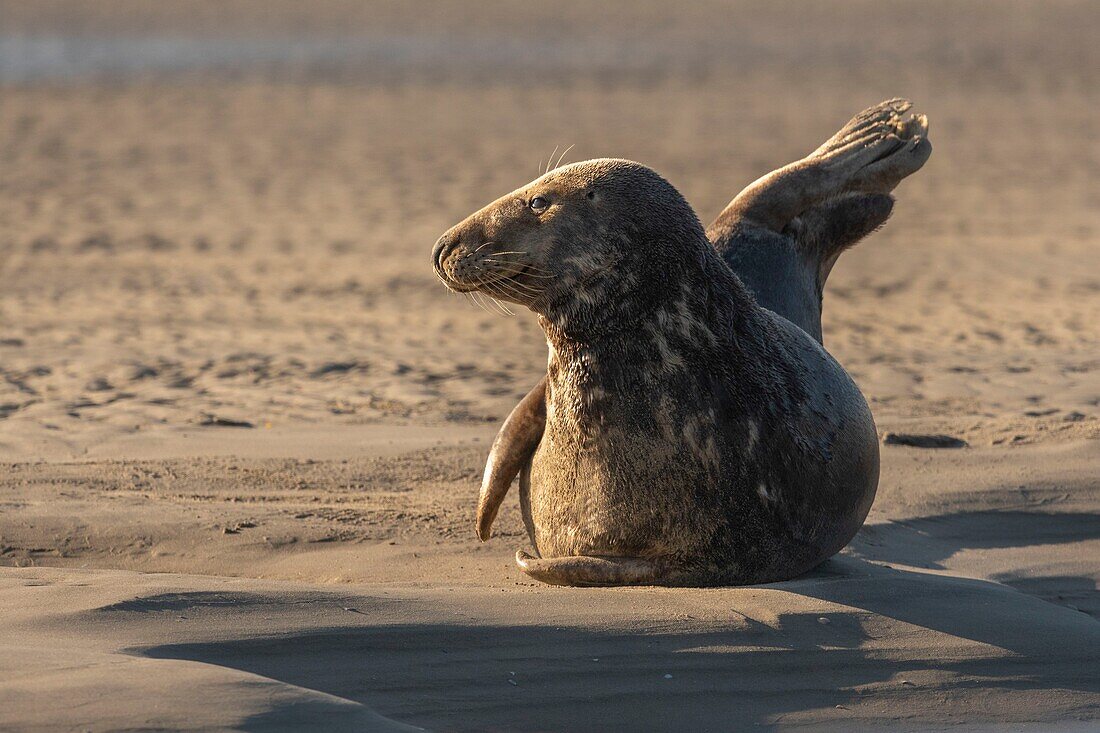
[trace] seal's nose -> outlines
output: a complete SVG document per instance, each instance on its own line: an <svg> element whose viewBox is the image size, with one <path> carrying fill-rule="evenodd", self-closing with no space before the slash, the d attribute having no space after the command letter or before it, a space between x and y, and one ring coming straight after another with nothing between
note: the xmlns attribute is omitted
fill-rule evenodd
<svg viewBox="0 0 1100 733"><path fill-rule="evenodd" d="M438 271L442 271L442 265L447 256L450 252L457 244L459 239L452 231L448 231L438 239L433 248L432 255L432 261L434 268Z"/></svg>

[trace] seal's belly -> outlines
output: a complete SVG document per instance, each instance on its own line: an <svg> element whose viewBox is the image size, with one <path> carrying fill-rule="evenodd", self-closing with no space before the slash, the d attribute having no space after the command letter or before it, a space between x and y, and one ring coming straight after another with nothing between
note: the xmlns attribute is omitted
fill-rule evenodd
<svg viewBox="0 0 1100 733"><path fill-rule="evenodd" d="M696 524L701 514L695 472L680 462L668 442L635 436L628 441L611 441L609 450L602 446L582 446L557 440L548 434L533 457L529 497L525 507L538 551L542 556L601 555L648 557L678 555L686 548L676 547L688 538L699 538L699 532L684 532L685 524Z"/></svg>

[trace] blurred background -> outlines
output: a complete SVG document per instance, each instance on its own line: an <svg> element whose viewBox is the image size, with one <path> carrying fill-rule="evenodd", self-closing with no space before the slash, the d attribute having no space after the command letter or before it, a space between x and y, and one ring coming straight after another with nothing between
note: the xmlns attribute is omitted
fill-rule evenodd
<svg viewBox="0 0 1100 733"><path fill-rule="evenodd" d="M0 449L21 454L81 450L114 436L164 427L233 424L256 427L305 423L491 423L501 419L544 370L546 347L530 313L498 317L444 291L429 269L429 249L440 233L475 209L535 177L555 150L567 158L626 157L653 166L684 192L706 225L747 182L812 150L860 109L886 98L905 95L930 117L934 155L924 170L901 185L892 222L840 261L826 296L825 342L870 396L881 428L916 422L985 443L1034 442L1067 432L1095 434L1100 330L1100 148L1094 131L1100 102L1100 6L1093 2L654 2L380 2L0 1Z"/></svg>

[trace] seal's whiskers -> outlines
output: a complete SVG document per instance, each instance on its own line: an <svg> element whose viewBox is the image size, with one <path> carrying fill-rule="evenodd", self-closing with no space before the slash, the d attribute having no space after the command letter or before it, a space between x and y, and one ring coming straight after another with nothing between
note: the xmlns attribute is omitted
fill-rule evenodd
<svg viewBox="0 0 1100 733"><path fill-rule="evenodd" d="M551 163L553 160L559 149L559 146L556 145L553 151L548 158L547 161L545 170L541 172L545 175L551 170Z"/></svg>
<svg viewBox="0 0 1100 733"><path fill-rule="evenodd" d="M525 292L533 295L542 292L545 288L537 287L531 284L523 283L515 280L510 277L505 277L485 282L486 285L491 284L507 283L508 287L517 292L521 293Z"/></svg>
<svg viewBox="0 0 1100 733"><path fill-rule="evenodd" d="M515 313L502 302L496 298L491 298L492 302L501 310L504 315L509 316L515 316Z"/></svg>
<svg viewBox="0 0 1100 733"><path fill-rule="evenodd" d="M561 164L562 160L565 156L576 144L571 144L562 152L555 164L552 170L556 170Z"/></svg>
<svg viewBox="0 0 1100 733"><path fill-rule="evenodd" d="M498 271L502 271L512 275L522 274L528 276L543 279L551 279L556 277L546 271L520 261L487 259L483 262L506 266L494 268Z"/></svg>
<svg viewBox="0 0 1100 733"><path fill-rule="evenodd" d="M487 312L493 312L490 308L484 305L484 298L487 298L493 305L496 312L502 315L511 316L516 315L509 308L501 303L494 295L501 296L501 291L493 289L493 282L483 279L479 279L475 285L479 290L473 291L482 297L479 299Z"/></svg>
<svg viewBox="0 0 1100 733"><path fill-rule="evenodd" d="M486 288L506 298L522 302L524 300L528 298L535 298L541 292L531 288L524 290L519 289L519 284L509 280L497 280L485 285Z"/></svg>
<svg viewBox="0 0 1100 733"><path fill-rule="evenodd" d="M490 293L494 292L490 285L481 285L488 292L483 292L482 295L488 299L495 309L500 315L510 316L514 316L515 314L495 297Z"/></svg>
<svg viewBox="0 0 1100 733"><path fill-rule="evenodd" d="M485 304L478 291L469 291L467 294L475 305L484 311L491 313L492 311Z"/></svg>
<svg viewBox="0 0 1100 733"><path fill-rule="evenodd" d="M515 293L511 291L502 283L498 283L493 286L501 297L502 298L512 302L523 304L528 302L533 299L534 296L528 296Z"/></svg>
<svg viewBox="0 0 1100 733"><path fill-rule="evenodd" d="M513 316L516 314L511 310L499 300L495 297L491 296L488 296L493 305L500 311L501 315L509 316Z"/></svg>

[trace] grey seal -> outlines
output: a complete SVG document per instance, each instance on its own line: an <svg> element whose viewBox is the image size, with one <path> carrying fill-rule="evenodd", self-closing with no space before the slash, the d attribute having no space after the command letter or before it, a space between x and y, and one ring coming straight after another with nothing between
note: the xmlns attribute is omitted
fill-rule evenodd
<svg viewBox="0 0 1100 733"><path fill-rule="evenodd" d="M522 514L537 555L517 552L517 562L528 575L549 583L573 585L718 585L776 581L802 574L841 549L859 529L873 501L878 479L878 441L872 416L858 388L822 346L820 320L824 284L839 253L885 222L894 202L888 191L923 164L931 151L924 116L903 117L910 104L892 99L862 112L811 155L759 179L737 196L707 231L678 191L651 169L628 160L600 159L560 167L482 209L446 233L432 250L435 271L451 290L479 292L531 308L547 336L548 374L508 417L490 453L478 509L478 535L485 540L504 495L518 472Z"/></svg>

